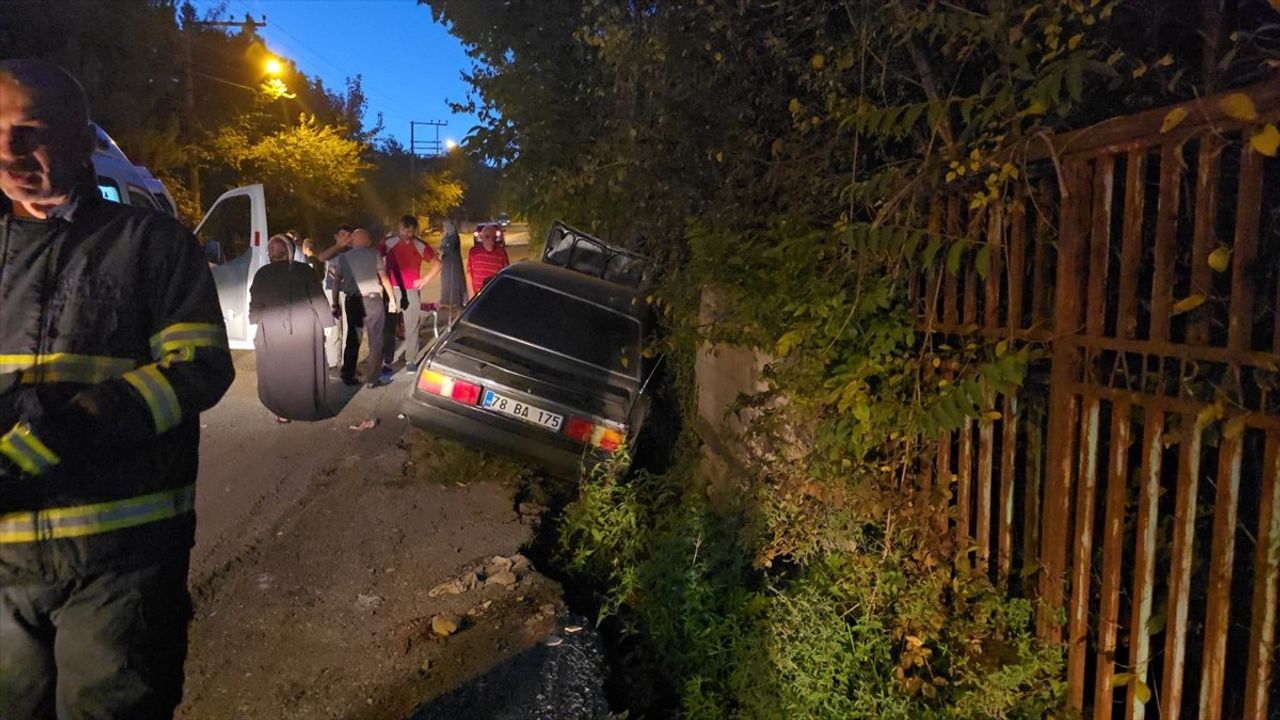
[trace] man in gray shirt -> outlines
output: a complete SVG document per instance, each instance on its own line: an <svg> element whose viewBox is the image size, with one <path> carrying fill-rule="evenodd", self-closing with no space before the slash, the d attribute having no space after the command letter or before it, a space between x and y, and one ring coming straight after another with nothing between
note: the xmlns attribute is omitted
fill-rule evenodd
<svg viewBox="0 0 1280 720"><path fill-rule="evenodd" d="M368 356L366 360L366 379L370 388L383 384L380 378L382 354L383 328L388 307L383 297L395 297L382 256L373 248L371 238L367 230L358 227L350 234L351 248L338 257L340 289L344 295L347 320L347 333L341 372L342 381L348 385L360 384L355 375L360 343L360 330L363 329L368 341ZM390 306L391 313L400 308L393 302Z"/></svg>

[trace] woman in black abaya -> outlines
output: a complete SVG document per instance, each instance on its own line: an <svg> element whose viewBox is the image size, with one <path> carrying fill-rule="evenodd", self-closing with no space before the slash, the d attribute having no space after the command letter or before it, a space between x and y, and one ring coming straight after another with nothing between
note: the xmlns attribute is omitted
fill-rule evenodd
<svg viewBox="0 0 1280 720"><path fill-rule="evenodd" d="M274 235L268 242L268 263L255 273L250 290L249 320L257 325L255 344L259 398L263 404L276 415L278 423L293 420L312 421L334 416L328 401L327 364L324 353L324 328L334 325L331 308L324 298L323 290L312 269L306 264L292 261L293 246L285 235Z"/></svg>

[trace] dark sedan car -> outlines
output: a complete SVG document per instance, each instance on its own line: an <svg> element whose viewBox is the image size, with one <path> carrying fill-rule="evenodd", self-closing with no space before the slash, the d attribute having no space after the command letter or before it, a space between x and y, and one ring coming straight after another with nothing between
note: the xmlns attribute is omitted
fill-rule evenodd
<svg viewBox="0 0 1280 720"><path fill-rule="evenodd" d="M648 403L643 394L645 362L642 357L646 310L637 287L588 275L589 268L569 269L552 264L557 259L544 257L544 263L520 262L501 271L426 352L411 393L403 401L402 410L415 426L477 446L535 462L562 476L575 476L584 465L590 467L634 440L646 416ZM573 236L591 243L599 242L589 236Z"/></svg>

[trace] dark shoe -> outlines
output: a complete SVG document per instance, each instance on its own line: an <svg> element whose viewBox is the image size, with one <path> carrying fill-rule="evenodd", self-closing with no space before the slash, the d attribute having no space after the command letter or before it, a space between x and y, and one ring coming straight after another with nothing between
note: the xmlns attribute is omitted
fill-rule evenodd
<svg viewBox="0 0 1280 720"><path fill-rule="evenodd" d="M417 363L407 362L404 366L404 370L408 373L416 372L418 365Z"/></svg>
<svg viewBox="0 0 1280 720"><path fill-rule="evenodd" d="M352 377L343 377L342 380L343 384L350 386L357 386L361 384L361 382L358 378Z"/></svg>
<svg viewBox="0 0 1280 720"><path fill-rule="evenodd" d="M374 389L379 388L385 386L389 384L385 379L380 378L373 382L368 383L366 386L369 389Z"/></svg>

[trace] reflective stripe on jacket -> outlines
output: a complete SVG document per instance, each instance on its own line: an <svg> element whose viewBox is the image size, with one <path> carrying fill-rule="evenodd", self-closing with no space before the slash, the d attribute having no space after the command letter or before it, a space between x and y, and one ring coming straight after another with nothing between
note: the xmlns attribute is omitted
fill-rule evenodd
<svg viewBox="0 0 1280 720"><path fill-rule="evenodd" d="M13 217L6 199L0 196L0 393L0 454L22 472L0 473L0 579L62 568L74 571L132 564L189 550L199 434L198 414L218 401L234 377L214 282L194 237L173 219L154 211L104 201L90 180L78 186L70 201L41 222Z"/></svg>

